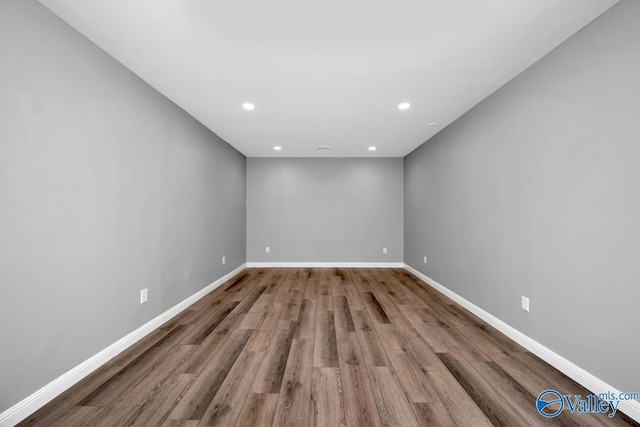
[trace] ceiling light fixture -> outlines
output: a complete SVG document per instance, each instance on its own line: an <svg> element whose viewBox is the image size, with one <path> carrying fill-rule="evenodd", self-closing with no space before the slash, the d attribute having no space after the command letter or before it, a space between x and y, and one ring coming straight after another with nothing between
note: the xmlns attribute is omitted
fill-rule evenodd
<svg viewBox="0 0 640 427"><path fill-rule="evenodd" d="M372 151L376 151L376 147L375 146L372 146L368 147L368 150L374 152Z"/></svg>
<svg viewBox="0 0 640 427"><path fill-rule="evenodd" d="M427 126L434 126L438 124L435 122L430 122L432 123L428 123Z"/></svg>
<svg viewBox="0 0 640 427"><path fill-rule="evenodd" d="M280 146L275 146L272 148L276 151L281 151L282 149L282 147Z"/></svg>
<svg viewBox="0 0 640 427"><path fill-rule="evenodd" d="M250 111L255 109L255 105L251 103L247 102L245 104L244 102L242 106L245 110Z"/></svg>
<svg viewBox="0 0 640 427"><path fill-rule="evenodd" d="M403 110L409 109L411 105L407 102L403 102L398 105L398 109Z"/></svg>

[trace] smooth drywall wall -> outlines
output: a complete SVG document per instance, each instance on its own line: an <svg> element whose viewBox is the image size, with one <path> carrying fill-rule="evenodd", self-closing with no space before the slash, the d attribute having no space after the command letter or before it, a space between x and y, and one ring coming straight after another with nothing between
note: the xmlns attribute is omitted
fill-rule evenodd
<svg viewBox="0 0 640 427"><path fill-rule="evenodd" d="M403 258L402 230L403 226L403 160L399 158L248 158L247 163L247 258L249 262L401 262ZM383 254L383 248L387 248L387 254ZM264 251L268 245L270 252Z"/></svg>
<svg viewBox="0 0 640 427"><path fill-rule="evenodd" d="M405 158L405 262L623 392L640 390L640 343L637 332L640 319L640 200L638 196L640 181L640 24L640 2L623 1ZM521 295L530 297L530 313L521 310Z"/></svg>
<svg viewBox="0 0 640 427"><path fill-rule="evenodd" d="M2 0L0 8L0 230L0 413L4 410L161 313L245 262L245 158L34 0ZM149 288L149 301L141 306L138 297L142 288ZM228 263L220 264L224 254Z"/></svg>

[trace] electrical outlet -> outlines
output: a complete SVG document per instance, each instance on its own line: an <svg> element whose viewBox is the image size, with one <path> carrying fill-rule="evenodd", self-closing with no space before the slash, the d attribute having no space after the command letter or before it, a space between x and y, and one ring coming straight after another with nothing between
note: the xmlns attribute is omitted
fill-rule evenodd
<svg viewBox="0 0 640 427"><path fill-rule="evenodd" d="M140 291L140 304L147 302L148 298L148 288L146 288Z"/></svg>
<svg viewBox="0 0 640 427"><path fill-rule="evenodd" d="M270 253L270 248L268 245L265 249L266 254L267 253Z"/></svg>
<svg viewBox="0 0 640 427"><path fill-rule="evenodd" d="M226 256L222 256L222 263L223 265L226 264Z"/></svg>
<svg viewBox="0 0 640 427"><path fill-rule="evenodd" d="M524 296L522 296L522 309L525 311L529 312L530 307L529 304L529 298Z"/></svg>
<svg viewBox="0 0 640 427"><path fill-rule="evenodd" d="M427 257L425 254L424 258L423 262L424 260L424 264L427 264Z"/></svg>
<svg viewBox="0 0 640 427"><path fill-rule="evenodd" d="M383 254L387 254L388 252L387 248L383 248Z"/></svg>

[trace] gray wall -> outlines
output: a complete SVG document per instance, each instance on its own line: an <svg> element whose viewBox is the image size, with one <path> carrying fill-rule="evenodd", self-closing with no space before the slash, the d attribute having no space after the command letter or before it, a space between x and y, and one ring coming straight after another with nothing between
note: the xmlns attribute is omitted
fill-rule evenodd
<svg viewBox="0 0 640 427"><path fill-rule="evenodd" d="M247 261L252 262L401 262L403 258L402 228L403 224L403 160L399 158L249 158L247 162ZM265 246L270 246L271 253L265 253ZM382 253L383 247L388 248L388 255Z"/></svg>
<svg viewBox="0 0 640 427"><path fill-rule="evenodd" d="M640 389L640 343L637 332L640 316L640 197L640 144L638 119L640 115L640 2L623 1L426 143L405 158L405 262L617 388L625 391ZM520 296L531 297L531 310L529 314L520 309ZM423 255L428 255L428 265L423 264Z"/></svg>
<svg viewBox="0 0 640 427"><path fill-rule="evenodd" d="M102 349L245 262L245 158L35 1L1 0L0 7L0 238L0 413ZM139 290L149 287L149 303L139 305ZM221 265L221 255L227 255L227 265Z"/></svg>

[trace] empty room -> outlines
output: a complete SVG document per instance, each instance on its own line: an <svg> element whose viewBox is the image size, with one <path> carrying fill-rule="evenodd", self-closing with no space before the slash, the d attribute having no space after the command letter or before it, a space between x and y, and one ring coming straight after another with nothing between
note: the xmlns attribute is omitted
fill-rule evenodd
<svg viewBox="0 0 640 427"><path fill-rule="evenodd" d="M251 426L640 426L640 24L639 0L322 1L0 0L0 426Z"/></svg>

